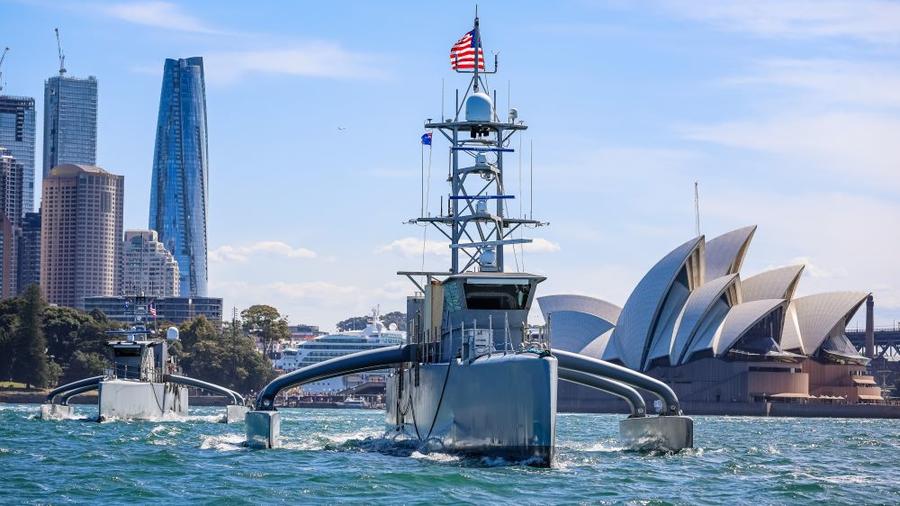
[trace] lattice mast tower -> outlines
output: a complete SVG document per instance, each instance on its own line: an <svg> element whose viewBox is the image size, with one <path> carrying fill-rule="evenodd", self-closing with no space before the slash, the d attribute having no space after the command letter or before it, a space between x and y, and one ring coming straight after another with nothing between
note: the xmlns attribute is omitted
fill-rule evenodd
<svg viewBox="0 0 900 506"><path fill-rule="evenodd" d="M504 120L496 112L496 89L491 96L485 75L497 74L498 58L494 55L494 69L488 71L482 60L479 20L476 14L473 31L475 63L471 70L456 69L457 73L472 75L461 101L457 89L454 117L435 122L427 120L424 127L430 131L437 130L449 143L450 161L448 179L450 190L447 213L442 207L439 217L423 216L410 221L434 225L450 242L451 254L450 274L459 274L476 268L484 272L503 272L505 268L505 246L530 243L531 239L512 237L520 227L538 227L546 224L530 216L508 217L506 202L517 197L506 192L504 181L504 154L515 153L510 141L515 134L528 129L522 120L518 120L516 109L511 109Z"/></svg>

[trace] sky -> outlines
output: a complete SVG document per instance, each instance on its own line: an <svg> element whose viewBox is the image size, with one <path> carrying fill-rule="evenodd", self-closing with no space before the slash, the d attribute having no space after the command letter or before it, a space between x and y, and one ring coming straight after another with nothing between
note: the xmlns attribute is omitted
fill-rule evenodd
<svg viewBox="0 0 900 506"><path fill-rule="evenodd" d="M745 277L772 267L806 263L798 295L849 289L874 292L877 326L900 321L900 2L877 0L767 0L743 1L657 0L564 0L556 2L482 1L478 5L485 51L499 54L499 73L488 78L502 112L511 104L528 126L519 152L507 156L507 182L523 208L551 225L528 232L537 240L516 258L527 271L548 276L538 294L579 293L623 304L642 275L667 252L695 235L694 182L699 182L701 231L709 238L746 225L759 225L741 272ZM0 0L0 45L12 48L3 67L4 93L36 97L41 132L43 82L59 68L53 28L59 26L69 75L99 78L98 166L125 176L125 229L147 228L151 168L164 58L204 56L209 135L209 294L223 297L227 314L261 302L275 306L292 321L333 329L337 321L380 305L381 311L402 310L413 286L395 272L423 268L431 270L446 270L450 254L436 232L403 223L419 214L423 122L440 115L453 107L454 90L468 83L448 68L448 48L472 26L474 2L317 2ZM434 142L429 211L436 213L445 188L446 144Z"/></svg>

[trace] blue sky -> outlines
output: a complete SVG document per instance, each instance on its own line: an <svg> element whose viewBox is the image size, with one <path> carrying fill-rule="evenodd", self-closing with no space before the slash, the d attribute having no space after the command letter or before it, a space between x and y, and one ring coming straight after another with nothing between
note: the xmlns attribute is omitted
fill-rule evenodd
<svg viewBox="0 0 900 506"><path fill-rule="evenodd" d="M693 181L700 181L702 231L709 237L749 224L760 225L743 268L744 275L793 262L808 263L800 294L831 290L870 290L876 294L876 323L889 325L900 318L900 71L900 2L872 0L763 0L743 2L584 0L552 2L479 2L485 50L500 53L500 74L491 78L505 110L509 86L512 104L530 127L522 141L534 145L534 212L552 225L536 232L539 242L524 254L527 270L549 276L541 293L584 293L622 304L635 283L657 259L694 234ZM421 122L440 116L442 79L450 109L453 89L466 83L448 69L448 47L471 26L474 4L413 2L326 2L0 1L0 45L12 47L2 72L8 93L36 97L41 109L43 80L57 71L54 26L61 30L70 75L97 75L100 85L99 166L126 176L125 228L145 228L161 74L165 57L203 56L206 60L211 189L209 210L210 294L224 297L227 308L269 302L296 321L332 328L338 320L380 304L384 311L401 309L411 286L394 271L421 268L422 229L401 223L418 213ZM425 268L445 269L449 260L434 231L427 238ZM435 143L434 174L446 167L445 146ZM444 190L441 176L432 177L432 212ZM518 192L517 169L506 180Z"/></svg>

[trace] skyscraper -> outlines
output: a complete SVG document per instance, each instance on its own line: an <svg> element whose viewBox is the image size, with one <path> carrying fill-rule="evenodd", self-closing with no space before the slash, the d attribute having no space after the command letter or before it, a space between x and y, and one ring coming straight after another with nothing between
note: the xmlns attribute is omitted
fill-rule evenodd
<svg viewBox="0 0 900 506"><path fill-rule="evenodd" d="M47 301L55 304L83 309L85 298L91 296L115 296L120 290L122 247L124 177L112 174L96 166L66 164L55 167L43 182L40 284Z"/></svg>
<svg viewBox="0 0 900 506"><path fill-rule="evenodd" d="M19 239L18 260L18 274L17 290L20 295L29 285L40 283L41 214L37 212L25 213L21 228L21 235Z"/></svg>
<svg viewBox="0 0 900 506"><path fill-rule="evenodd" d="M201 56L184 59L166 59L161 94L151 187L149 228L158 232L161 241L174 256L179 266L181 296L207 296L207 207L208 173L206 107L203 62Z"/></svg>
<svg viewBox="0 0 900 506"><path fill-rule="evenodd" d="M122 288L121 294L125 296L165 297L176 297L179 293L179 275L178 265L173 256L158 240L158 234L152 230L130 230L125 232L123 253Z"/></svg>
<svg viewBox="0 0 900 506"><path fill-rule="evenodd" d="M60 75L51 77L45 82L44 97L43 177L47 177L51 169L59 165L68 163L75 164L96 165L97 134L98 86L96 78L92 76L85 79Z"/></svg>
<svg viewBox="0 0 900 506"><path fill-rule="evenodd" d="M0 147L0 297L10 297L17 294L18 268L18 244L21 233L23 180L22 182L23 166L10 153L6 148Z"/></svg>
<svg viewBox="0 0 900 506"><path fill-rule="evenodd" d="M21 210L26 213L34 210L35 140L35 103L33 98L9 96L0 96L0 146L8 149L10 153L22 166L22 175L23 185Z"/></svg>

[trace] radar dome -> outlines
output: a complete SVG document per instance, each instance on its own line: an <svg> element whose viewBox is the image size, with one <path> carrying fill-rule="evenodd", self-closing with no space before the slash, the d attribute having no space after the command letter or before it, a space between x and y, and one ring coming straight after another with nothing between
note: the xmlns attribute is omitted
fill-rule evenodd
<svg viewBox="0 0 900 506"><path fill-rule="evenodd" d="M477 92L470 96L466 100L466 114L465 112L466 121L483 122L488 122L492 121L493 113L493 102L489 95L482 92Z"/></svg>
<svg viewBox="0 0 900 506"><path fill-rule="evenodd" d="M389 328L389 330L393 331L397 331L398 329L398 327L396 323L390 323Z"/></svg>
<svg viewBox="0 0 900 506"><path fill-rule="evenodd" d="M179 329L173 326L167 329L166 338L169 341L178 341L179 339Z"/></svg>

